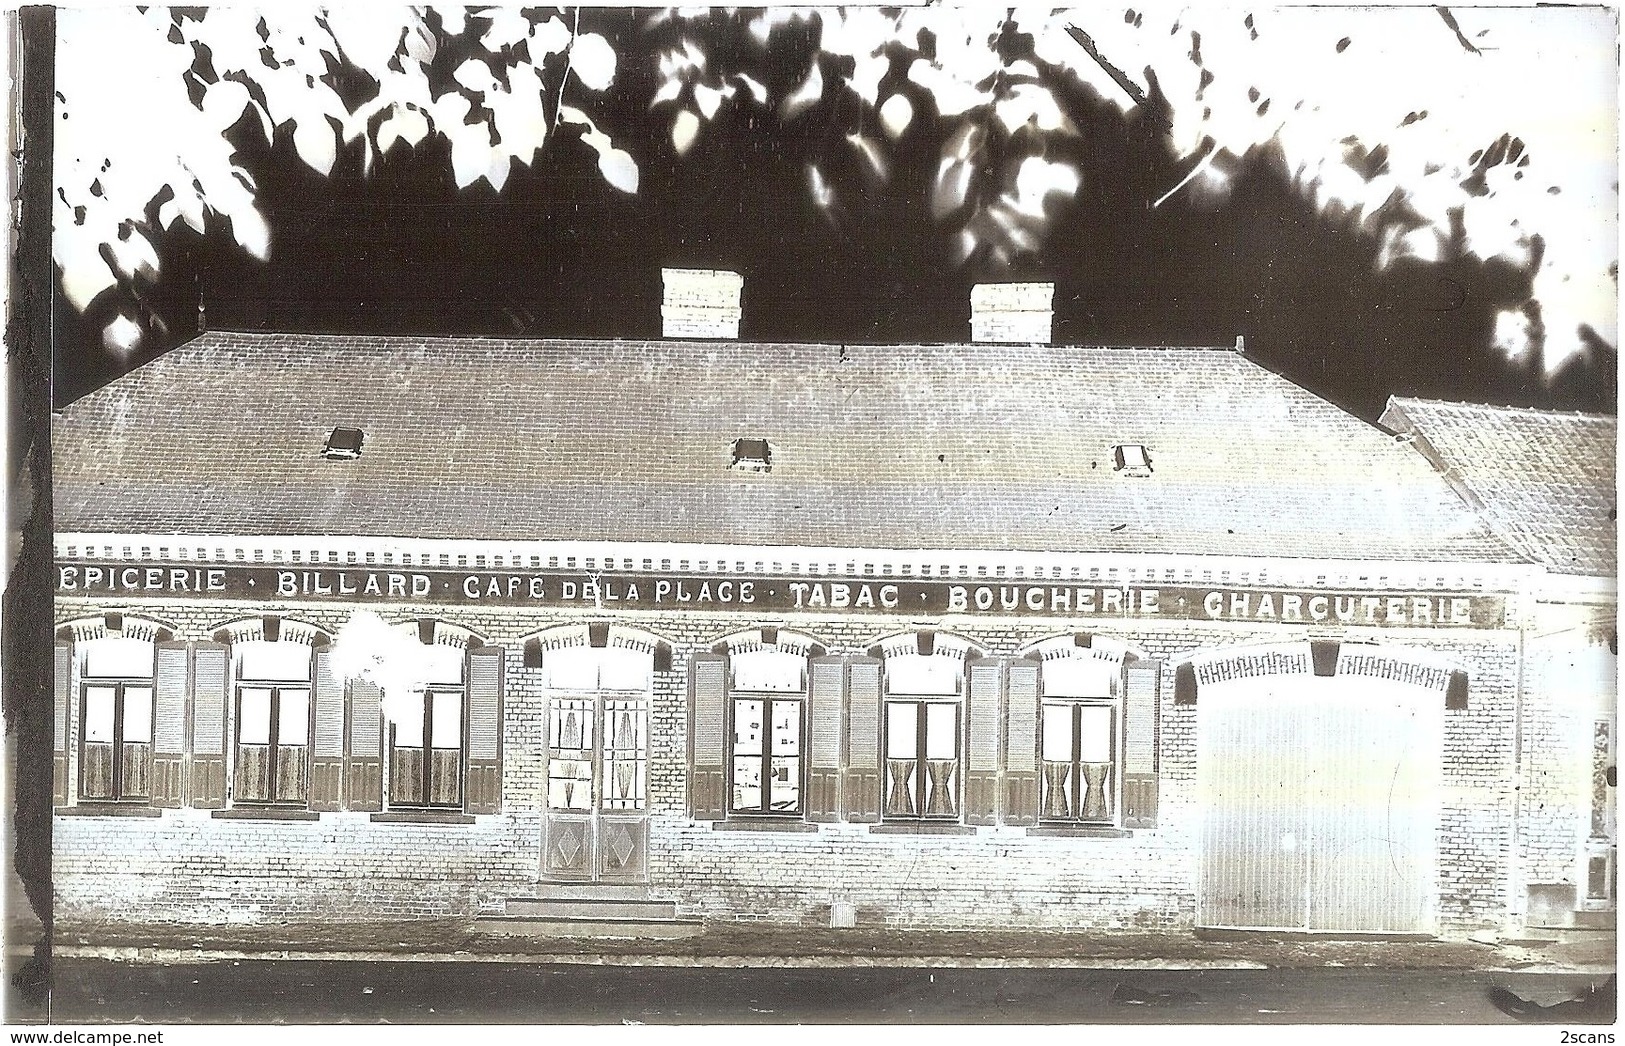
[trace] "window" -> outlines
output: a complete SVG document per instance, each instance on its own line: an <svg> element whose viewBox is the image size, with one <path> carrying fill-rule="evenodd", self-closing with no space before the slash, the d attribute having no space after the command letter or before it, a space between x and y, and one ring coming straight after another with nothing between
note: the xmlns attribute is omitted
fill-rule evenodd
<svg viewBox="0 0 1625 1046"><path fill-rule="evenodd" d="M935 654L904 653L887 656L885 666L887 694L884 713L885 743L884 818L958 819L960 812L961 740L960 701L964 679L963 659Z"/></svg>
<svg viewBox="0 0 1625 1046"><path fill-rule="evenodd" d="M738 813L763 814L799 814L802 810L802 729L804 698L800 695L735 694L732 701L733 730L731 811Z"/></svg>
<svg viewBox="0 0 1625 1046"><path fill-rule="evenodd" d="M440 645L425 648L428 683L422 691L385 697L391 720L388 800L392 807L421 808L460 808L463 800L462 787L464 747L464 650L458 647Z"/></svg>
<svg viewBox="0 0 1625 1046"><path fill-rule="evenodd" d="M1040 818L1046 822L1109 825L1118 823L1119 777L1118 735L1121 720L1118 702L1120 669L1115 660L1073 656L1048 659L1042 665Z"/></svg>
<svg viewBox="0 0 1625 1046"><path fill-rule="evenodd" d="M959 705L955 702L888 699L886 707L886 817L953 818L958 817L959 737Z"/></svg>
<svg viewBox="0 0 1625 1046"><path fill-rule="evenodd" d="M236 728L235 764L232 797L236 803L303 805L308 798L308 762L311 706L311 647L295 642L250 641L236 644L237 678L235 718Z"/></svg>
<svg viewBox="0 0 1625 1046"><path fill-rule="evenodd" d="M737 651L730 656L731 690L728 711L730 718L729 809L732 813L793 816L803 813L804 729L808 662L805 655L774 647Z"/></svg>
<svg viewBox="0 0 1625 1046"><path fill-rule="evenodd" d="M150 799L154 684L154 643L121 636L111 636L84 643L84 663L80 713L79 800L97 802L144 802Z"/></svg>
<svg viewBox="0 0 1625 1046"><path fill-rule="evenodd" d="M1116 797L1115 710L1111 705L1088 702L1046 700L1043 705L1042 746L1043 769L1041 818L1048 821L1108 824L1115 822Z"/></svg>

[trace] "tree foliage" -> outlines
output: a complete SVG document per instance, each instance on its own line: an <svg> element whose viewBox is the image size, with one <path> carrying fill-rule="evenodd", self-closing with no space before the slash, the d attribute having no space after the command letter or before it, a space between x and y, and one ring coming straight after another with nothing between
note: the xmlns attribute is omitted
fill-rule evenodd
<svg viewBox="0 0 1625 1046"><path fill-rule="evenodd" d="M1013 10L968 6L892 9L669 10L637 15L635 39L614 46L569 9L336 8L332 11L114 9L61 17L56 256L64 295L79 310L105 294L127 303L103 334L109 346L129 348L141 340L141 288L158 276L155 239L176 226L225 227L246 252L264 258L274 244L232 134L288 135L302 163L327 176L344 150L359 150L365 171L436 136L447 141L454 182L503 189L515 164L531 165L559 133L580 137L613 190L635 194L651 143L601 124L595 104L634 60L654 87L648 100L679 158L699 147L726 112L758 114L779 130L817 119L836 129L805 162L805 189L833 223L858 221L907 158L930 149L929 180L916 190L952 243L953 261L995 268L1041 254L1057 218L1087 181L1119 174L1090 164L1070 100L1082 94L1111 105L1176 158L1182 175L1146 206L1221 207L1233 178L1265 151L1283 159L1299 192L1380 244L1379 265L1457 255L1500 259L1530 275L1534 297L1500 317L1495 340L1508 354L1541 353L1553 369L1590 338L1616 342L1616 134L1610 82L1580 83L1565 94L1535 92L1525 75L1532 63L1560 61L1589 76L1612 33L1607 12L1238 10L1234 8Z"/></svg>

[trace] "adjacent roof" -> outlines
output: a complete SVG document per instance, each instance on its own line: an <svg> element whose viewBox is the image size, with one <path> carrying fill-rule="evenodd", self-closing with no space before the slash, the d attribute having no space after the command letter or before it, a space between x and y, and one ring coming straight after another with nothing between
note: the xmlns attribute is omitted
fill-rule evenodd
<svg viewBox="0 0 1625 1046"><path fill-rule="evenodd" d="M65 408L54 424L56 528L61 532L396 536L545 540L593 539L870 548L1154 552L1435 561L1520 562L1519 556L1485 527L1425 461L1388 435L1226 349L798 345L731 342L523 341L209 333ZM328 461L321 451L336 426L363 429L366 447L356 460ZM770 473L730 468L737 439L765 439L773 449ZM1114 471L1114 445L1145 444L1154 472L1141 479Z"/></svg>
<svg viewBox="0 0 1625 1046"><path fill-rule="evenodd" d="M1617 572L1616 417L1393 397L1380 420L1389 429L1415 436L1415 444L1443 473L1445 478L1515 547L1557 572L1613 578Z"/></svg>

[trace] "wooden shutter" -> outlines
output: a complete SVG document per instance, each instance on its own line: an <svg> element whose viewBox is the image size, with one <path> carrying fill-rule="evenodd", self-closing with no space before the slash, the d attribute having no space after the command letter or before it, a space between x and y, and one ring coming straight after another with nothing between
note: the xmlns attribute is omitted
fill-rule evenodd
<svg viewBox="0 0 1625 1046"><path fill-rule="evenodd" d="M72 649L70 642L57 641L54 648L53 787L53 805L66 806L68 791L68 754L71 731Z"/></svg>
<svg viewBox="0 0 1625 1046"><path fill-rule="evenodd" d="M1157 660L1135 660L1125 666L1124 705L1125 734L1124 747L1124 827L1149 828L1156 825L1158 790L1158 731L1160 715L1159 697L1162 663Z"/></svg>
<svg viewBox="0 0 1625 1046"><path fill-rule="evenodd" d="M1039 663L1026 659L1012 660L1007 669L1007 733L1005 787L1003 818L1007 825L1032 825L1036 823L1038 806L1037 737Z"/></svg>
<svg viewBox="0 0 1625 1046"><path fill-rule="evenodd" d="M810 762L807 808L808 820L826 822L840 819L839 794L840 775L841 715L844 694L845 661L839 657L823 657L812 660L809 682Z"/></svg>
<svg viewBox="0 0 1625 1046"><path fill-rule="evenodd" d="M968 662L967 729L968 738L964 812L966 824L991 825L997 821L999 751L1001 739L1001 661L993 658L979 658Z"/></svg>
<svg viewBox="0 0 1625 1046"><path fill-rule="evenodd" d="M881 809L880 736L881 710L881 661L874 658L853 656L848 661L847 761L844 792L847 820L857 822L879 822Z"/></svg>
<svg viewBox="0 0 1625 1046"><path fill-rule="evenodd" d="M357 678L348 685L349 724L346 768L342 777L345 787L345 804L351 811L379 811L382 803L382 730L381 691L375 684Z"/></svg>
<svg viewBox="0 0 1625 1046"><path fill-rule="evenodd" d="M467 699L468 707L466 812L473 814L495 814L500 809L504 648L491 646L474 649L468 655Z"/></svg>
<svg viewBox="0 0 1625 1046"><path fill-rule="evenodd" d="M314 719L310 805L313 810L337 810L341 808L343 795L345 694L343 683L332 674L330 650L323 648L314 653L313 715Z"/></svg>
<svg viewBox="0 0 1625 1046"><path fill-rule="evenodd" d="M224 644L209 642L193 643L192 701L192 772L190 786L192 805L201 808L219 808L224 806L226 782L226 709L228 701L229 647Z"/></svg>
<svg viewBox="0 0 1625 1046"><path fill-rule="evenodd" d="M698 653L691 656L689 668L689 816L696 820L719 820L725 817L725 790L727 786L724 763L727 690L727 660L722 654Z"/></svg>
<svg viewBox="0 0 1625 1046"><path fill-rule="evenodd" d="M152 739L152 777L150 792L152 805L162 807L180 807L184 802L185 738L186 712L189 682L190 648L185 642L166 642L157 644L153 734Z"/></svg>

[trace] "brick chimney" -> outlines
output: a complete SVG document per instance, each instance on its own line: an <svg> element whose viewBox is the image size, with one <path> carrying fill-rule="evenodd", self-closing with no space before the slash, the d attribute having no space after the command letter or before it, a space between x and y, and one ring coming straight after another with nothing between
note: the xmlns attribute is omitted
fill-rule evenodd
<svg viewBox="0 0 1625 1046"><path fill-rule="evenodd" d="M742 277L738 273L722 270L663 268L662 336L668 338L721 339L737 339L741 312Z"/></svg>
<svg viewBox="0 0 1625 1046"><path fill-rule="evenodd" d="M1047 283L991 283L974 285L971 296L971 340L975 342L1050 344L1052 337L1053 302L1054 284Z"/></svg>

